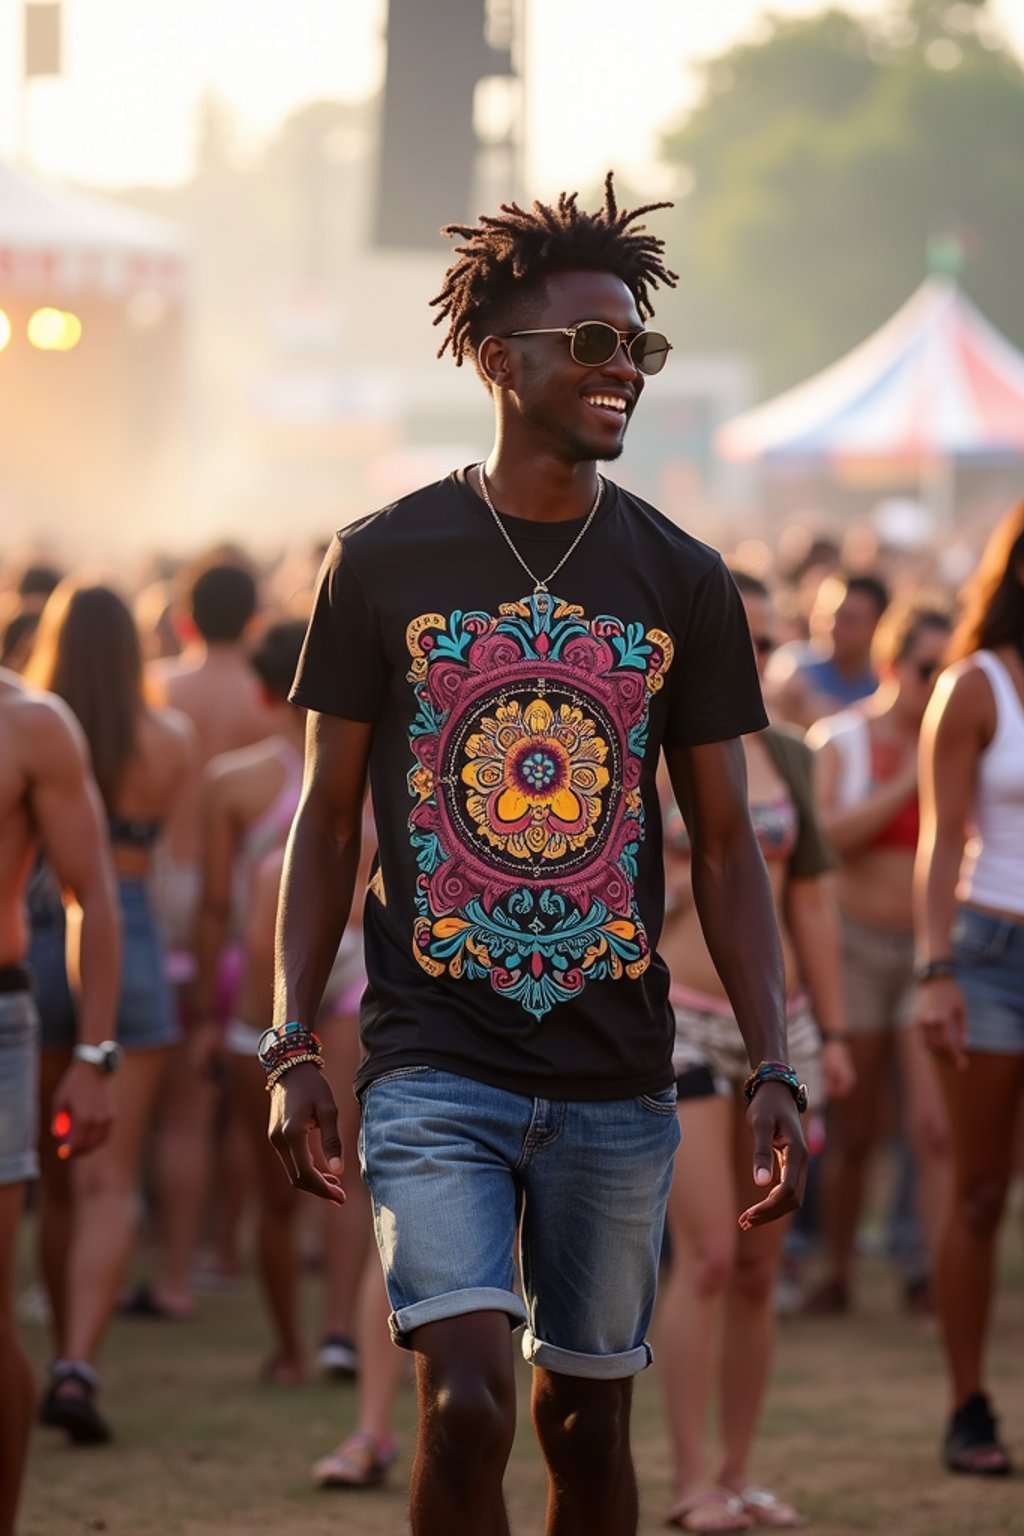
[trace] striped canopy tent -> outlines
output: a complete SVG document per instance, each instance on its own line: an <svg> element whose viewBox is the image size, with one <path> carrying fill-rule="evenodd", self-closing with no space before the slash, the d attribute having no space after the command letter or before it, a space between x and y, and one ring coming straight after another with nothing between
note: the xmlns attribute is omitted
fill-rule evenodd
<svg viewBox="0 0 1024 1536"><path fill-rule="evenodd" d="M717 453L727 461L838 470L874 463L916 471L924 482L937 464L953 465L956 461L991 462L1024 459L1024 355L1010 344L973 305L951 276L931 275L884 326L834 365L764 404L724 423L714 440Z"/></svg>

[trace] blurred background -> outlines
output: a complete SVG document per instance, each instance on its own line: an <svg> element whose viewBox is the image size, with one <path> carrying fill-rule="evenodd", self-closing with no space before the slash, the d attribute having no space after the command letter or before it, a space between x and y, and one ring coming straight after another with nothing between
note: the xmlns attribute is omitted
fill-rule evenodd
<svg viewBox="0 0 1024 1536"><path fill-rule="evenodd" d="M660 296L657 320L676 344L668 368L648 389L617 476L699 534L727 547L851 529L908 551L935 542L949 549L949 574L1024 483L1024 0L897 0L823 8L809 0L721 0L707 7L662 0L302 0L257 10L240 0L0 0L0 560L55 551L63 562L144 549L174 555L216 538L243 538L257 552L308 546L348 520L483 453L489 445L490 403L472 372L437 360L430 304L451 254L438 228L516 199L575 189L594 204L606 169L615 167L621 204L671 197L674 209L650 216L681 281Z"/></svg>

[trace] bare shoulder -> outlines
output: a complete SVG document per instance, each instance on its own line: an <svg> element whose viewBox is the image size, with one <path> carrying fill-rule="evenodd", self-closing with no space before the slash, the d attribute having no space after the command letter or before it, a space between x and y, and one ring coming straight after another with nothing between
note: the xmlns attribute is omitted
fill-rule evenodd
<svg viewBox="0 0 1024 1536"><path fill-rule="evenodd" d="M0 684L0 718L7 723L24 769L33 777L59 777L70 771L79 776L83 772L87 759L83 734L75 716L65 703L54 695L28 689L19 683L10 686L5 679Z"/></svg>
<svg viewBox="0 0 1024 1536"><path fill-rule="evenodd" d="M985 748L995 732L997 720L996 702L989 679L974 657L969 655L947 667L938 678L925 717L924 740L933 738L948 747L958 740L965 746L969 740L977 747Z"/></svg>
<svg viewBox="0 0 1024 1536"><path fill-rule="evenodd" d="M936 683L933 698L945 713L952 711L961 719L990 715L995 707L991 685L987 675L974 656L969 656L952 664L942 672Z"/></svg>

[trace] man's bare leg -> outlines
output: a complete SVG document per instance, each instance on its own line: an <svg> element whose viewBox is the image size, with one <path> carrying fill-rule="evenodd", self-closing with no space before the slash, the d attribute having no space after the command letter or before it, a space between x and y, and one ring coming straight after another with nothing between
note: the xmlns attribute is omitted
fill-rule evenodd
<svg viewBox="0 0 1024 1536"><path fill-rule="evenodd" d="M515 1433L515 1398L511 1331L506 1313L480 1312L425 1325L414 1332L419 1420L419 1431L410 1487L411 1530L414 1536L510 1536L501 1485Z"/></svg>
<svg viewBox="0 0 1024 1536"><path fill-rule="evenodd" d="M33 1415L33 1382L28 1358L15 1329L14 1314L14 1256L16 1235L24 1194L24 1184L0 1185L0 1384L0 1536L12 1536Z"/></svg>
<svg viewBox="0 0 1024 1536"><path fill-rule="evenodd" d="M629 1438L632 1378L600 1380L562 1375L535 1367L532 1403L533 1422L548 1467L549 1491L545 1536L635 1536L638 1518L638 1498Z"/></svg>

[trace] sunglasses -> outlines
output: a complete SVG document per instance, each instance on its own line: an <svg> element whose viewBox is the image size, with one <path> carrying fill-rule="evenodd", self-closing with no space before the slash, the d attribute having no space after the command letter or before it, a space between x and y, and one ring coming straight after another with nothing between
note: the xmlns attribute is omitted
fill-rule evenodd
<svg viewBox="0 0 1024 1536"><path fill-rule="evenodd" d="M543 328L517 331L508 335L514 338L537 335L560 335L569 338L571 356L574 362L584 367L599 367L609 362L623 344L634 367L646 376L661 372L672 346L661 332L643 330L631 333L618 330L609 324L598 321L585 321L565 328Z"/></svg>

